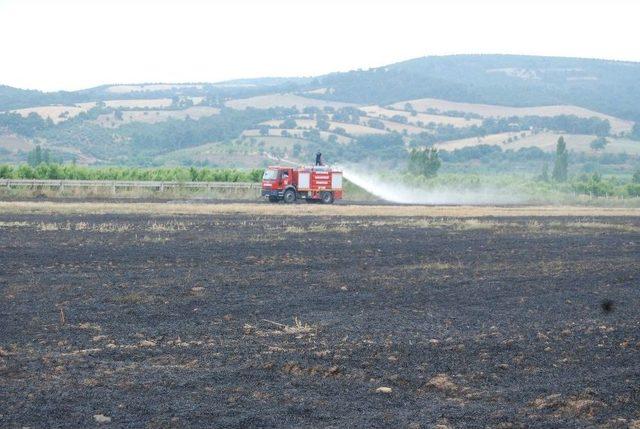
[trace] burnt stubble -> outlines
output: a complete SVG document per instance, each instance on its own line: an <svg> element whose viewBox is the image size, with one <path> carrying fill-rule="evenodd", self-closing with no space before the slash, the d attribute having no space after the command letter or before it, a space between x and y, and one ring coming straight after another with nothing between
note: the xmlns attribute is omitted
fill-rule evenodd
<svg viewBox="0 0 640 429"><path fill-rule="evenodd" d="M0 427L82 427L107 424L122 427L430 427L437 423L454 427L581 427L595 425L626 428L639 418L640 341L639 282L640 219L631 217L598 219L546 218L498 218L474 220L367 217L282 217L257 215L171 216L87 215L1 215L0 237Z"/></svg>

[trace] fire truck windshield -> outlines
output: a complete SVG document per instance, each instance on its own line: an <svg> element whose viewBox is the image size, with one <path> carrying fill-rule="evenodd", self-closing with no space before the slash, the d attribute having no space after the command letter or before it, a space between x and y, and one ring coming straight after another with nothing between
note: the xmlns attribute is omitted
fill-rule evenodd
<svg viewBox="0 0 640 429"><path fill-rule="evenodd" d="M263 176L263 180L274 180L277 178L278 170L272 169L266 169L264 172Z"/></svg>

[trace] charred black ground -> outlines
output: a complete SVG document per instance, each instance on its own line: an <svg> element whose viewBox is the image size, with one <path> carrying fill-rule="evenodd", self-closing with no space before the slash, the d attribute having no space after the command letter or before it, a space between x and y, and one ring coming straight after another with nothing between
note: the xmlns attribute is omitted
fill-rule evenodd
<svg viewBox="0 0 640 429"><path fill-rule="evenodd" d="M0 215L0 427L74 427L100 425L139 427L430 427L435 424L475 427L582 427L596 424L625 428L640 418L640 268L640 218L499 218L483 219L266 217L254 215L214 216L70 215Z"/></svg>

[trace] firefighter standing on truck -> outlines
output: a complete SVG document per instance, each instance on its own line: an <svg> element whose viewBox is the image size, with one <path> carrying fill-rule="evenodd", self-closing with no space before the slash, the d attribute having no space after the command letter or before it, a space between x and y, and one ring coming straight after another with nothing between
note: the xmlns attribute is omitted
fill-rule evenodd
<svg viewBox="0 0 640 429"><path fill-rule="evenodd" d="M322 166L322 162L321 160L322 154L318 151L316 154L315 165L318 166Z"/></svg>

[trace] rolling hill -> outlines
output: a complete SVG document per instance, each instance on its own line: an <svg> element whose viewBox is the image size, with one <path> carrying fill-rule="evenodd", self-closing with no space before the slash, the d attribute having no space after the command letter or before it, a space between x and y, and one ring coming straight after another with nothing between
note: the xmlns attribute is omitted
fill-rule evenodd
<svg viewBox="0 0 640 429"><path fill-rule="evenodd" d="M464 151L477 146L495 146L508 153L537 147L538 158L553 151L555 138L566 135L570 149L593 159L607 159L610 154L635 160L640 153L640 130L635 124L640 116L640 63L563 58L493 55L461 55L420 58L377 68L308 78L273 78L243 79L214 83L153 83L106 85L79 91L50 93L0 86L0 162L23 162L36 143L48 148L64 160L102 164L178 164L251 166L265 163L273 156L307 159L318 149L336 161L370 158L392 163L401 161L409 149L433 145L445 151ZM589 144L598 137L606 137L609 144L596 151Z"/></svg>
<svg viewBox="0 0 640 429"><path fill-rule="evenodd" d="M360 103L389 104L406 99L435 98L454 101L521 107L571 104L631 120L638 120L640 116L640 106L637 102L640 98L640 63L571 58L499 55L456 55L420 58L368 70L332 74L318 78L316 86L330 89L322 96L328 99Z"/></svg>

